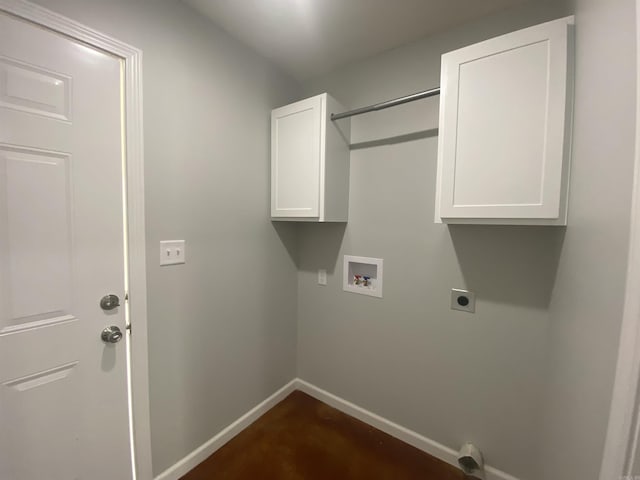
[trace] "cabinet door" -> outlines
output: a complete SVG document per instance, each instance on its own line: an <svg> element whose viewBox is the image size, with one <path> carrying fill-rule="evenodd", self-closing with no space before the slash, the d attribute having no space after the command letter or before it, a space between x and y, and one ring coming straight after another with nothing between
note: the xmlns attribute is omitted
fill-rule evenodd
<svg viewBox="0 0 640 480"><path fill-rule="evenodd" d="M569 136L566 132L568 124L569 44L568 39L571 17L521 30L446 54L442 58L442 89L439 149L439 215L445 222L449 219L540 219L553 223L564 223L566 200L566 164Z"/></svg>
<svg viewBox="0 0 640 480"><path fill-rule="evenodd" d="M272 111L271 127L272 137L271 167L272 171L271 217L295 217L310 218L319 217L321 150L322 97L314 97Z"/></svg>

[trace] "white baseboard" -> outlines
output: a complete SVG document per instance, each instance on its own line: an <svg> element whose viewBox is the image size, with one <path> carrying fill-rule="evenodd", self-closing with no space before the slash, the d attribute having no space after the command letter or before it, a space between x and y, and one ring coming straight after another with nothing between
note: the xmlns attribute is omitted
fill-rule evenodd
<svg viewBox="0 0 640 480"><path fill-rule="evenodd" d="M296 379L296 388L321 401L380 430L413 446L445 462L457 467L457 451L452 449L393 422L328 392L301 379ZM517 478L493 467L485 465L486 480L518 480Z"/></svg>
<svg viewBox="0 0 640 480"><path fill-rule="evenodd" d="M202 462L265 413L295 390L299 390L398 439L403 441L435 457L457 467L457 452L452 449L393 422L326 391L301 379L294 379L275 393L227 427L211 439L155 478L155 480L177 480ZM517 478L491 466L485 466L486 480L518 480Z"/></svg>
<svg viewBox="0 0 640 480"><path fill-rule="evenodd" d="M246 428L261 416L297 389L297 379L294 379L227 427L212 438L172 466L156 477L155 480L178 480L202 462Z"/></svg>

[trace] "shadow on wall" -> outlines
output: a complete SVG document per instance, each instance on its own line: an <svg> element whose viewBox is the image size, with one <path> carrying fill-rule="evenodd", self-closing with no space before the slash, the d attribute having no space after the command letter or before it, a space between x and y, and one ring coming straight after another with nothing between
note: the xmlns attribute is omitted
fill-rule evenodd
<svg viewBox="0 0 640 480"><path fill-rule="evenodd" d="M315 224L310 223L301 225L301 237L300 252L303 252L302 259L297 265L300 271L314 272L320 269L327 269L327 273L331 275L335 272L336 267L341 260L339 256L347 226L347 223L329 223ZM308 239L310 248L305 248Z"/></svg>
<svg viewBox="0 0 640 480"><path fill-rule="evenodd" d="M554 286L566 228L558 227L455 225L449 225L449 231L460 267L468 289L475 292L478 296L492 302L525 306L543 309L548 309Z"/></svg>
<svg viewBox="0 0 640 480"><path fill-rule="evenodd" d="M350 119L338 119L340 120L331 121L336 128L340 136L345 143L349 146L350 140Z"/></svg>
<svg viewBox="0 0 640 480"><path fill-rule="evenodd" d="M438 128L418 131L407 134L400 135L374 140L358 142L350 145L350 150L355 150L376 147L397 144L426 138L437 137L439 132Z"/></svg>
<svg viewBox="0 0 640 480"><path fill-rule="evenodd" d="M298 269L299 267L298 237L298 233L296 227L296 222L278 221L271 221L271 224L285 247L287 252Z"/></svg>

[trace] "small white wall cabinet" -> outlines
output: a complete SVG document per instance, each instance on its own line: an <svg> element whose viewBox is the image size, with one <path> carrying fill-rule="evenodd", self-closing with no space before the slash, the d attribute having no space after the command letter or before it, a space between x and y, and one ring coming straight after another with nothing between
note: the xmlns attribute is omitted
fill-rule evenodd
<svg viewBox="0 0 640 480"><path fill-rule="evenodd" d="M271 117L271 220L322 222L346 222L348 214L349 180L349 154L350 124L348 119L333 122L330 118L331 113L338 113L346 110L334 99L326 93L273 110Z"/></svg>
<svg viewBox="0 0 640 480"><path fill-rule="evenodd" d="M442 58L442 72L436 208L436 222L455 223L539 225L566 225L572 106L573 16L507 34L445 54Z"/></svg>

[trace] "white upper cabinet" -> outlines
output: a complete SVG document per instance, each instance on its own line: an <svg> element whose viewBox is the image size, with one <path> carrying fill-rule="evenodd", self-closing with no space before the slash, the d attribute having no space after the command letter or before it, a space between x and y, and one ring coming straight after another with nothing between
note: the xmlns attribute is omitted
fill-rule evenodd
<svg viewBox="0 0 640 480"><path fill-rule="evenodd" d="M273 220L324 222L346 222L348 214L349 168L349 120L331 121L330 115L345 109L326 93L273 110L271 117L271 216Z"/></svg>
<svg viewBox="0 0 640 480"><path fill-rule="evenodd" d="M572 105L573 17L568 17L508 34L445 54L442 58L442 73L436 209L436 222L485 224L566 225Z"/></svg>

